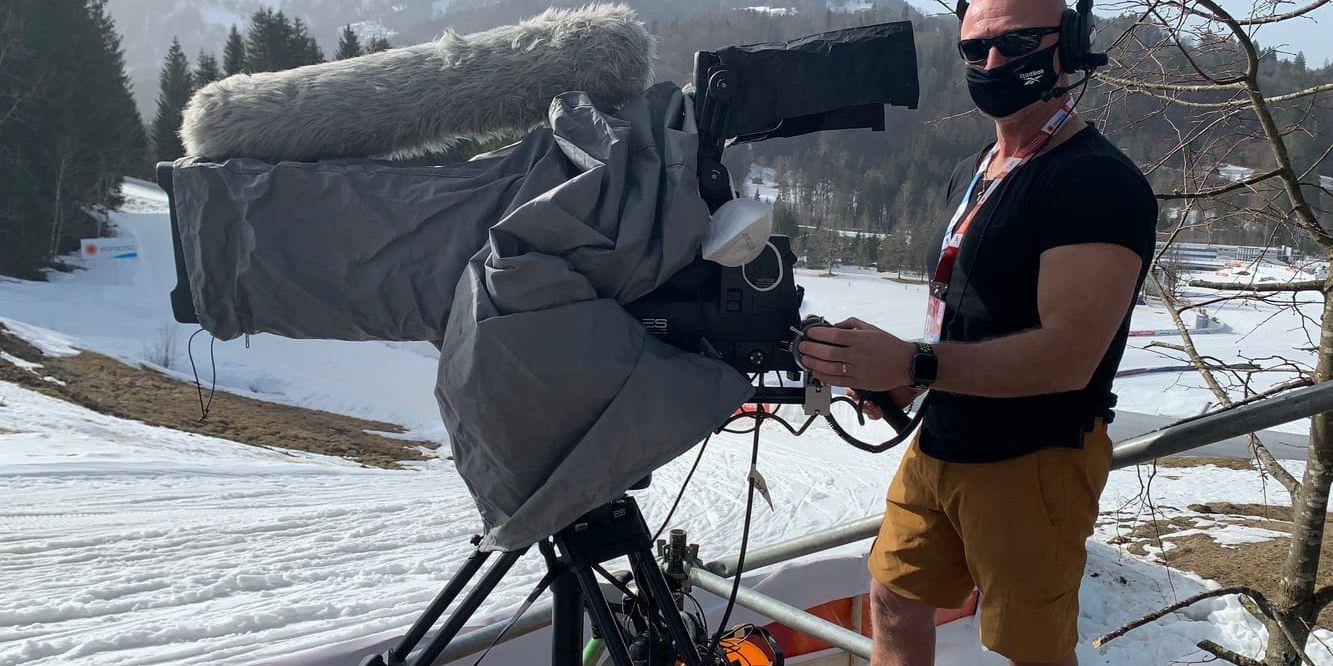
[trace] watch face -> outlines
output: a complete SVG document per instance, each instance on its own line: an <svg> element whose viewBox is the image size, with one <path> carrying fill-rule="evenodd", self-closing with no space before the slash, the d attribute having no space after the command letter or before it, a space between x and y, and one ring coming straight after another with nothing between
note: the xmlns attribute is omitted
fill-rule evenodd
<svg viewBox="0 0 1333 666"><path fill-rule="evenodd" d="M911 377L914 385L919 386L929 385L935 381L937 374L938 366L938 362L937 358L933 352L918 352L913 358L911 366Z"/></svg>

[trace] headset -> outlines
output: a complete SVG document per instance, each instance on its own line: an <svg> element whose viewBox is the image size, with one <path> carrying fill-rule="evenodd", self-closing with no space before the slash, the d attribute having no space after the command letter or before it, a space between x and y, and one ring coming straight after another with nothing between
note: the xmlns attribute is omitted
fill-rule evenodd
<svg viewBox="0 0 1333 666"><path fill-rule="evenodd" d="M1057 44L1061 68L1067 73L1082 71L1086 75L1078 83L1068 86L1054 88L1043 95L1043 99L1050 99L1087 82L1096 68L1105 66L1110 62L1107 54L1093 52L1091 47L1093 23L1092 8L1094 0L1077 0L1076 9L1066 9L1062 12L1058 44ZM955 13L961 23L969 6L968 0L957 0Z"/></svg>

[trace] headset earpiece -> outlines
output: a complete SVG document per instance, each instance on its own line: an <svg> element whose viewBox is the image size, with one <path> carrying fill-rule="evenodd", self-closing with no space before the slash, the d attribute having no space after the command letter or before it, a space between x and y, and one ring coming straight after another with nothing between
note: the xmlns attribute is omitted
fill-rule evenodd
<svg viewBox="0 0 1333 666"><path fill-rule="evenodd" d="M1062 13L1060 26L1059 41L1059 50L1061 71L1067 73L1083 70L1083 56L1086 52L1086 33L1081 32L1083 21L1080 13L1071 9L1065 9Z"/></svg>
<svg viewBox="0 0 1333 666"><path fill-rule="evenodd" d="M961 24L963 20L969 5L968 0L957 0L954 12Z"/></svg>

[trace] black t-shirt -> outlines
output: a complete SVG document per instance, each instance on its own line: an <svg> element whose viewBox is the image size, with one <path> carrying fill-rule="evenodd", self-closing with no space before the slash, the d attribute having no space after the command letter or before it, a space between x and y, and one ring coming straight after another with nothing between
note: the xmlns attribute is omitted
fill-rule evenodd
<svg viewBox="0 0 1333 666"><path fill-rule="evenodd" d="M1150 187L1136 166L1090 125L1063 143L1034 158L1004 179L980 210L963 239L947 293L942 339L958 341L981 341L1037 328L1040 324L1037 302L1039 259L1043 251L1060 246L1087 243L1113 243L1130 248L1144 259L1134 297L1141 287L1154 249L1157 205ZM1016 457L1048 446L1078 447L1096 417L1109 418L1116 399L1110 388L1127 340L1132 304L1113 304L1126 309L1124 320L1087 386L1083 390L1018 398L993 398L933 392L926 411L920 447L929 456L953 462L988 462ZM946 211L950 216L958 206L985 150L960 162L951 176ZM939 257L947 220L928 242L927 275L932 274Z"/></svg>

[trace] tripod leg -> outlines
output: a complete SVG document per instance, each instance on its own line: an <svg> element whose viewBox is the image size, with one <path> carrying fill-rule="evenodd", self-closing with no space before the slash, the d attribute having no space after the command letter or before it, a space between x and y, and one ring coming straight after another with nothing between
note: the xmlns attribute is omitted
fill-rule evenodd
<svg viewBox="0 0 1333 666"><path fill-rule="evenodd" d="M528 549L504 552L496 562L485 573L479 582L463 599L442 627L439 632L424 649L414 664L421 666L431 666L500 581L513 565Z"/></svg>
<svg viewBox="0 0 1333 666"><path fill-rule="evenodd" d="M600 629L607 648L616 666L632 666L624 637L601 590L595 575L590 568L580 567L574 570L583 591L586 606Z"/></svg>
<svg viewBox="0 0 1333 666"><path fill-rule="evenodd" d="M551 587L553 597L552 616L552 649L551 662L552 666L578 666L582 665L583 633L583 611L584 599L578 580L568 569L556 576Z"/></svg>
<svg viewBox="0 0 1333 666"><path fill-rule="evenodd" d="M654 607L661 613L673 640L678 658L687 666L701 666L703 662L698 652L664 578L660 568L650 555L640 551L628 553L635 579L638 583L641 590L646 588L652 599Z"/></svg>
<svg viewBox="0 0 1333 666"><path fill-rule="evenodd" d="M445 587L417 619L407 633L390 652L391 659L390 663L397 661L405 661L411 651L421 640L489 557L491 553L478 550L472 554Z"/></svg>

